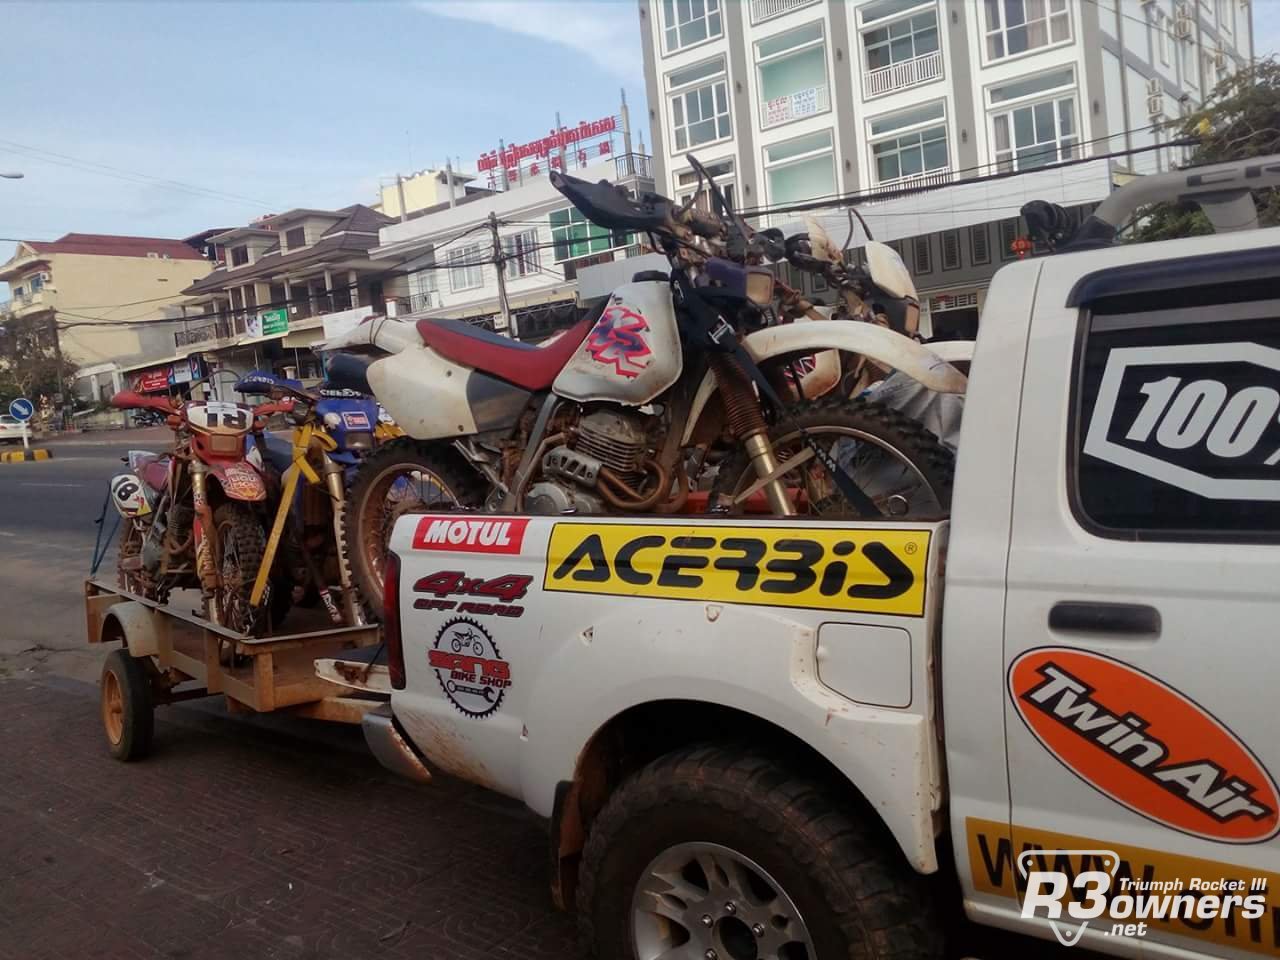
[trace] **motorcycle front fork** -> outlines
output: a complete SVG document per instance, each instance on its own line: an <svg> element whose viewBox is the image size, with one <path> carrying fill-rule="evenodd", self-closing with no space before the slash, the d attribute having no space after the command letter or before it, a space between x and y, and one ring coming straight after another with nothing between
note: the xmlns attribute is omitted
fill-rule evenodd
<svg viewBox="0 0 1280 960"><path fill-rule="evenodd" d="M750 379L734 359L718 354L710 362L717 381L731 433L744 447L759 480L766 480L778 470L778 463L771 444L758 397ZM778 516L794 516L797 512L782 477L776 477L762 486L772 514Z"/></svg>
<svg viewBox="0 0 1280 960"><path fill-rule="evenodd" d="M324 460L324 474L328 492L330 497L335 547L337 551L340 584L343 596L344 611L351 625L365 625L367 621L355 589L349 561L344 520L345 510L345 495L344 466L327 457Z"/></svg>
<svg viewBox="0 0 1280 960"><path fill-rule="evenodd" d="M204 599L212 621L221 624L221 616L215 599L219 576L217 565L217 534L207 496L207 471L203 464L193 460L190 464L190 475L195 516L193 527L193 538L196 569Z"/></svg>

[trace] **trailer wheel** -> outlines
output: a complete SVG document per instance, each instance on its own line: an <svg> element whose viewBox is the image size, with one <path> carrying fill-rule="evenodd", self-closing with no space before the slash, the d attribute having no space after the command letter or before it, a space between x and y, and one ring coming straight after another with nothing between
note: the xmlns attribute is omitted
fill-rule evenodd
<svg viewBox="0 0 1280 960"><path fill-rule="evenodd" d="M648 960L675 955L723 960L890 960L923 960L941 955L941 939L924 885L889 840L848 814L849 805L816 783L794 776L765 757L743 749L696 747L669 754L635 774L615 792L593 824L582 859L578 897L579 932L585 945L597 960Z"/></svg>
<svg viewBox="0 0 1280 960"><path fill-rule="evenodd" d="M154 710L150 679L143 663L129 654L127 650L115 650L105 660L101 678L101 710L103 723L111 755L122 762L144 758L151 751L154 726Z"/></svg>

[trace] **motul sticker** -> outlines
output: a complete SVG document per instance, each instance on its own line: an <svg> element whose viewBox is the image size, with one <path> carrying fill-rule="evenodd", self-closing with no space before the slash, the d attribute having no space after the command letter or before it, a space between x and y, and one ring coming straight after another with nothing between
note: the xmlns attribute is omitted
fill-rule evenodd
<svg viewBox="0 0 1280 960"><path fill-rule="evenodd" d="M1280 795L1272 778L1251 751L1224 724L1184 694L1132 666L1095 653L1063 647L1043 647L1023 653L1009 668L1008 683L1013 704L1029 730L1061 763L1095 789L1139 815L1189 835L1220 842L1245 844L1266 842L1280 830Z"/></svg>
<svg viewBox="0 0 1280 960"><path fill-rule="evenodd" d="M529 519L463 519L446 516L425 516L420 519L412 541L412 549L495 554L519 554Z"/></svg>
<svg viewBox="0 0 1280 960"><path fill-rule="evenodd" d="M628 379L637 377L652 360L652 352L644 335L650 330L643 316L623 306L614 305L607 308L596 323L587 338L583 348L593 360L603 365L612 367L615 374Z"/></svg>
<svg viewBox="0 0 1280 960"><path fill-rule="evenodd" d="M760 605L921 616L925 606L925 580L930 534L927 530L900 529L808 528L793 525L763 526L556 523L549 542L543 590L670 599L743 603Z"/></svg>

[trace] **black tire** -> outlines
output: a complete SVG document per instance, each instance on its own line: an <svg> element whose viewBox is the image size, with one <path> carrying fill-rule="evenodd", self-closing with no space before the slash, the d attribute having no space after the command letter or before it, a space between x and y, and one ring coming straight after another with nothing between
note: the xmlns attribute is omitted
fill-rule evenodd
<svg viewBox="0 0 1280 960"><path fill-rule="evenodd" d="M888 519L936 519L949 513L954 473L954 455L941 444L936 436L916 421L883 404L868 400L831 397L797 407L771 428L768 435L780 464L805 448L800 432L801 427L821 443L822 435L841 434L865 443L868 449L889 452L895 462L913 472L908 482L917 482L915 495L903 496L896 486L882 490L866 483L864 472L856 467L850 471L852 478L875 500ZM736 491L743 490L756 481L756 473L744 449L739 446L727 457L717 474L710 503L727 503ZM809 514L830 519L857 516L854 510L839 494L827 473L813 460L798 470L811 470L827 494L819 508ZM907 502L902 510L900 500L888 501L895 495ZM788 473L784 479L790 484L797 473Z"/></svg>
<svg viewBox="0 0 1280 960"><path fill-rule="evenodd" d="M260 518L249 504L237 501L228 501L215 508L214 518L219 554L216 559L220 582L214 600L218 607L220 624L253 637L268 626L271 599L257 608L249 606L253 585L265 553L266 538Z"/></svg>
<svg viewBox="0 0 1280 960"><path fill-rule="evenodd" d="M931 960L941 955L941 938L924 880L910 869L889 837L849 815L850 804L811 781L795 776L748 748L705 746L676 751L650 764L619 787L593 823L582 858L578 891L579 932L583 945L596 960L645 960L680 941L687 929L679 919L658 926L660 943L649 940L639 952L633 930L648 938L649 924L632 919L635 889L658 859L686 844L714 845L752 861L747 873L764 884L731 911L726 902L734 895L707 882L707 903L699 902L699 877L684 872L681 896L663 896L668 906L703 918L691 922L698 949L689 955L703 956L704 936L720 958L758 955L749 935L783 939L807 931L810 948L759 941L769 956L811 960ZM751 916L763 911L798 915L799 925L776 925L771 917L757 933ZM735 952L728 940L736 935L740 947L745 931L748 944ZM762 895L776 886L773 900Z"/></svg>
<svg viewBox="0 0 1280 960"><path fill-rule="evenodd" d="M383 575L388 538L395 520L402 512L420 509L446 510L480 505L484 499L483 481L450 447L425 443L407 438L401 438L381 446L361 463L346 496L343 516L347 559L362 602L370 611L381 611L383 602ZM412 473L429 474L439 489L440 497L423 503L423 494L430 496L429 489L419 485L415 503L405 503L402 511L387 508L386 497L396 480Z"/></svg>
<svg viewBox="0 0 1280 960"><path fill-rule="evenodd" d="M123 649L117 649L109 654L104 664L100 682L101 711L109 750L113 757L122 761L138 760L148 755L152 746L154 727L154 709L150 676L146 665Z"/></svg>

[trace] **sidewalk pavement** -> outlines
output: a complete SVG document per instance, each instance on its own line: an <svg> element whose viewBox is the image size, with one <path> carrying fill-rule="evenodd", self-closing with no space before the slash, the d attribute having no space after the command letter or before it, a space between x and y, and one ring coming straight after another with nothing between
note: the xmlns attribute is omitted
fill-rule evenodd
<svg viewBox="0 0 1280 960"><path fill-rule="evenodd" d="M546 828L521 806L444 776L427 786L408 784L383 771L368 754L356 728L275 717L235 720L206 700L158 710L155 753L146 761L125 765L109 758L101 730L96 688L73 681L29 675L0 681L7 730L0 742L0 860L0 957L4 960L125 960L319 960L323 958L418 960L523 960L573 956L572 918L553 911L548 895Z"/></svg>
<svg viewBox="0 0 1280 960"><path fill-rule="evenodd" d="M39 440L40 446L131 446L143 449L160 444L172 443L173 431L165 425L154 426L107 430L83 431L50 434Z"/></svg>

